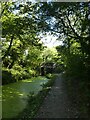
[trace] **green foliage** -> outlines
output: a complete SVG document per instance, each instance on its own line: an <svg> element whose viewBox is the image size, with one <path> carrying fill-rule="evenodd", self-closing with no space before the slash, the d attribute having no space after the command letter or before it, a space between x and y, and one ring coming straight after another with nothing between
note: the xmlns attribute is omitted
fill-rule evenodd
<svg viewBox="0 0 90 120"><path fill-rule="evenodd" d="M57 52L56 48L45 48L42 53L41 55L43 58L45 63L46 62L54 62L56 57L57 57Z"/></svg>
<svg viewBox="0 0 90 120"><path fill-rule="evenodd" d="M45 84L42 85L45 87L47 87L48 90L48 88L51 89L51 87L54 83L55 79L57 75L53 74L49 74L45 76L48 78L48 76L50 80L48 80L50 81Z"/></svg>
<svg viewBox="0 0 90 120"><path fill-rule="evenodd" d="M26 73L25 69L20 66L16 64L15 64L11 70L10 68L10 70L12 74L15 78L17 81L23 79L27 78L28 74ZM29 77L30 77L30 76L29 75Z"/></svg>
<svg viewBox="0 0 90 120"><path fill-rule="evenodd" d="M50 79L52 78L52 74L50 73L45 76Z"/></svg>
<svg viewBox="0 0 90 120"><path fill-rule="evenodd" d="M67 76L70 77L74 77L80 80L75 82L80 86L80 91L83 91L85 98L86 98L90 97L89 92L88 92L86 87L90 84L90 34L90 20L88 19L89 9L89 2L83 3L59 3L55 2L45 3L46 2L41 3L31 4L31 2L24 3L10 2L3 2L2 5L1 17L2 23L2 37L7 39L2 40L2 63L3 61L2 68L3 66L2 74L3 84L7 84L13 82L23 79L29 78L40 74L40 69L41 65L44 65L50 63L55 63L55 67L54 71L59 73L65 71ZM59 39L63 41L63 44L55 49L44 49L43 44L40 43L40 40L38 36L39 36L40 32L45 32L51 31L51 33L55 35L55 34L58 35ZM75 87L72 83L75 83L74 79L67 82ZM47 74L46 77L51 78L52 78L52 74ZM45 71L50 72L50 68ZM84 88L84 83L86 86ZM40 103L35 103L38 104Z"/></svg>
<svg viewBox="0 0 90 120"><path fill-rule="evenodd" d="M6 84L11 82L16 81L38 75L40 74L39 70L40 66L41 61L42 63L42 58L40 58L40 54L43 49L42 45L39 41L41 40L38 37L37 25L34 16L36 14L35 11L36 6L35 4L27 3L22 5L20 2L18 7L17 2L10 2L4 3L3 1L2 6L2 11L1 15L2 23L2 37L5 38L2 42L2 60L3 62L2 67L8 72L6 73L7 75L9 71L11 75L14 79L15 80L9 80L9 78L6 82ZM5 85L5 76L3 73L3 77L4 83ZM29 9L26 9L27 8ZM9 76L10 78L10 75Z"/></svg>
<svg viewBox="0 0 90 120"><path fill-rule="evenodd" d="M67 93L70 98L72 102L77 103L75 104L79 107L77 108L80 113L80 116L85 116L89 117L90 103L89 105L90 94L90 90L88 86L90 85L89 77L88 70L89 72L89 67L87 67L87 62L86 58L88 59L87 55L86 54L82 52L81 47L81 45L73 40L71 38L72 43L68 48L67 45L59 46L57 48L59 55L61 55L61 61L63 61L63 65L65 66L63 70L65 71L64 74L66 76L65 79L67 89Z"/></svg>
<svg viewBox="0 0 90 120"><path fill-rule="evenodd" d="M73 55L71 55L68 57L66 63L67 61L66 65L68 74L67 72L67 74L74 76L82 77L83 76L85 72L83 71L85 71L85 67L83 63L83 57L79 55L71 54Z"/></svg>
<svg viewBox="0 0 90 120"><path fill-rule="evenodd" d="M25 69L27 68L23 68L17 64L15 64L12 69L9 69L3 68L2 73L2 84L6 84L16 82L19 80L27 79L32 77L36 76L36 71L32 69L31 71L31 68Z"/></svg>
<svg viewBox="0 0 90 120"><path fill-rule="evenodd" d="M80 71L82 75L83 73L80 69L81 67L82 71L84 71L84 67L86 71L87 68L88 79L90 79L89 75L90 71L90 39L89 41L90 37L90 20L88 19L89 11L89 2L85 3L79 2L81 3L69 3L71 4L66 3L62 3L62 4L55 2L52 2L48 3L43 3L41 6L41 12L42 10L44 14L48 20L49 21L52 21L53 17L55 19L54 22L53 21L50 27L50 22L49 23L47 29L51 31L53 33L51 34L59 33L59 40L61 40L63 41L63 45L60 47L59 48L60 55L62 56L61 58L64 64L65 68L65 71L67 68L69 72L75 71L78 72L74 74L78 74ZM45 19L44 17L43 21ZM53 24L55 25L52 25Z"/></svg>
<svg viewBox="0 0 90 120"><path fill-rule="evenodd" d="M7 70L3 69L5 70L2 70L2 82L3 86L5 84L11 83L16 81L16 80L13 76L11 72L12 71Z"/></svg>

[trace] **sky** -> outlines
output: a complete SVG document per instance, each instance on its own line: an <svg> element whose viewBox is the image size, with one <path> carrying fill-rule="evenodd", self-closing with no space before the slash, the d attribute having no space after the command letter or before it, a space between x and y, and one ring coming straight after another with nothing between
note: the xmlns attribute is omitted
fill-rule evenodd
<svg viewBox="0 0 90 120"><path fill-rule="evenodd" d="M45 46L49 47L49 48L55 47L55 46L62 45L62 41L59 40L56 40L59 37L50 34L52 34L46 33L46 35L42 35L42 33L40 35L41 36L41 42L43 42ZM52 22L51 25L53 25L55 20L54 18L52 18ZM18 10L14 11L14 14L18 13ZM24 1L25 2L25 1L30 1L30 0L26 0ZM16 0L13 0L13 1L16 1ZM20 1L23 1L23 0L20 0ZM50 0L47 0L50 1ZM32 1L32 0L31 0Z"/></svg>
<svg viewBox="0 0 90 120"><path fill-rule="evenodd" d="M50 48L60 45L62 45L62 41L57 40L58 37L56 36L50 35L48 34L44 36L41 38L41 40L44 44L46 46Z"/></svg>

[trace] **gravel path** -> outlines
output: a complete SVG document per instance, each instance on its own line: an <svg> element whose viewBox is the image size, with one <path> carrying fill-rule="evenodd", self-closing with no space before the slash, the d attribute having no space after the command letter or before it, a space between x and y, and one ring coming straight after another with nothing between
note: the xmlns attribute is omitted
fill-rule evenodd
<svg viewBox="0 0 90 120"><path fill-rule="evenodd" d="M57 77L54 84L52 88L49 92L43 103L38 112L36 116L34 117L37 118L78 118L78 113L76 109L74 104L71 103L67 95L67 91L66 90L63 82L63 78L62 75L57 75Z"/></svg>

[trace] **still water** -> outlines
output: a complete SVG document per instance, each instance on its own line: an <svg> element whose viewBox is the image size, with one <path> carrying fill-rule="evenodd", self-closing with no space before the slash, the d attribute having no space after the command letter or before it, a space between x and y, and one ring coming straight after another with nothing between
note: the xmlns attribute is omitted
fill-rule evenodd
<svg viewBox="0 0 90 120"><path fill-rule="evenodd" d="M26 107L29 93L31 92L35 92L33 93L36 94L42 89L42 86L40 86L44 83L48 82L48 79L44 77L39 77L41 76L34 78L26 80L20 81L16 83L12 83L7 85L2 86L2 117L5 118L13 118L18 115L19 112L24 111L22 110Z"/></svg>

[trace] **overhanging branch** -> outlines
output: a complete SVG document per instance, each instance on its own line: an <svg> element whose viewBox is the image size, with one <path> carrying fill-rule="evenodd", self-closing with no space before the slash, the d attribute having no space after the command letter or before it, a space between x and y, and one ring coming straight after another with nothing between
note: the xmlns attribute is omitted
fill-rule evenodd
<svg viewBox="0 0 90 120"><path fill-rule="evenodd" d="M68 21L70 27L72 31L77 37L79 39L82 37L78 35L76 31L75 33L75 29L72 27L71 22L66 14L66 17Z"/></svg>

